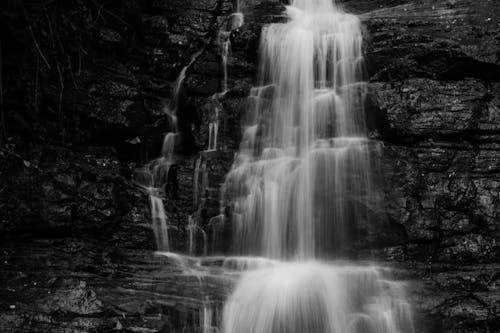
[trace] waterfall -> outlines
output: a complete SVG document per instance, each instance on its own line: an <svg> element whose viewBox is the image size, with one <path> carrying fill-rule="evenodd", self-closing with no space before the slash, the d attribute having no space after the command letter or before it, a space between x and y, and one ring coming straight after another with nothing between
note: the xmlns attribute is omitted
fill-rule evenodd
<svg viewBox="0 0 500 333"><path fill-rule="evenodd" d="M188 224L186 225L187 237L187 252L189 255L193 255L200 250L202 250L203 255L206 255L208 250L208 236L204 229L199 225L199 221L202 220L202 211L205 207L206 196L206 192L209 185L208 178L208 172L205 158L201 155L195 162L193 180L193 195L195 211L192 215L188 216Z"/></svg>
<svg viewBox="0 0 500 333"><path fill-rule="evenodd" d="M233 212L235 250L243 254L265 255L277 258L309 258L343 248L349 240L349 231L355 229L355 224L362 220L372 198L371 183L370 153L375 145L366 138L363 103L366 86L363 77L362 33L359 19L334 8L330 0L295 1L287 10L290 20L287 24L273 24L263 29L261 40L258 86L252 89L250 99L252 105L247 112L242 144L235 162L226 179L227 192Z"/></svg>
<svg viewBox="0 0 500 333"><path fill-rule="evenodd" d="M198 252L201 248L201 253L206 256L208 248L208 237L205 231L201 227L198 223L200 217L200 213L198 210L195 214L188 216L188 224L186 225L187 237L187 251L188 255L193 256L198 249ZM199 237L201 240L201 245L198 239Z"/></svg>
<svg viewBox="0 0 500 333"><path fill-rule="evenodd" d="M219 31L219 44L221 56L222 70L223 74L221 86L221 90L224 95L228 88L227 84L228 76L228 67L227 69L229 55L231 46L230 40L230 36L231 30L227 31ZM228 29L232 29L234 23L231 19L230 28Z"/></svg>
<svg viewBox="0 0 500 333"><path fill-rule="evenodd" d="M207 301L206 301L201 312L200 319L200 321L201 333L215 333L217 332L216 327L213 326L213 322L212 320L214 313L213 315L214 310Z"/></svg>
<svg viewBox="0 0 500 333"><path fill-rule="evenodd" d="M151 207L152 221L153 230L156 240L157 248L162 251L169 251L170 249L169 241L168 236L168 230L167 219L164 206L161 197L155 195L153 191L151 191L150 198Z"/></svg>
<svg viewBox="0 0 500 333"><path fill-rule="evenodd" d="M242 11L242 4L240 0L233 0L233 4L234 12L230 17L231 21L231 28L229 29L234 30L240 28L244 23L244 15Z"/></svg>
<svg viewBox="0 0 500 333"><path fill-rule="evenodd" d="M224 204L229 206L234 251L242 255L255 255L278 259L269 265L245 272L224 307L222 333L410 333L414 331L410 304L407 300L403 283L392 281L389 269L372 266L360 266L314 261L318 257L327 258L340 255L351 242L351 235L357 224L368 219L369 207L377 201L372 182L372 154L378 146L367 137L364 109L365 84L361 25L359 19L338 9L331 0L296 0L285 10L290 20L285 24L271 24L263 29L260 47L258 85L252 89L239 152L224 184Z"/></svg>
<svg viewBox="0 0 500 333"><path fill-rule="evenodd" d="M216 151L217 149L217 139L219 127L219 121L217 116L214 121L209 123L209 140L208 147L207 151Z"/></svg>
<svg viewBox="0 0 500 333"><path fill-rule="evenodd" d="M147 193L149 197L152 222L152 228L155 236L157 249L160 251L169 251L170 249L168 230L168 220L162 197L164 196L170 169L174 162L173 158L176 134L172 132L168 132L163 139L162 152L160 157L152 161L145 166L136 170L134 174L134 181L139 186Z"/></svg>
<svg viewBox="0 0 500 333"><path fill-rule="evenodd" d="M374 186L374 156L379 145L368 138L365 120L364 99L366 92L361 24L359 19L338 9L332 0L292 0L286 11L289 22L264 26L261 36L257 85L251 89L239 151L221 189L221 211L204 225L204 209L208 184L208 171L204 153L194 163L193 195L194 213L188 216L186 226L186 256L169 252L168 225L163 200L170 167L174 162L175 130L165 136L161 156L142 169L137 182L145 188L150 196L153 226L160 254L182 269L183 274L196 277L201 295L195 306L198 316L197 331L229 333L413 333L412 310L405 294L405 284L392 279L390 269L369 265L359 265L320 260L342 257L352 244L357 225L369 222L369 210L378 200ZM222 66L221 91L213 96L214 106L208 120L208 151L217 150L219 119L222 108L217 100L225 95L228 84L228 63L231 31L243 25L242 3L235 0L233 6L235 10L219 33L218 40ZM228 279L240 278L227 299L220 319L220 300L214 299L209 289L215 272L220 272ZM227 232L232 233L232 257L207 257L208 246L215 250L220 240L225 241ZM196 60L197 54L181 72L175 84L174 103L176 110L187 68ZM204 257L192 257L201 251ZM208 235L203 228L210 228Z"/></svg>
<svg viewBox="0 0 500 333"><path fill-rule="evenodd" d="M169 172L171 167L174 163L174 156L175 144L177 136L177 110L182 86L185 79L187 70L201 54L201 50L192 56L189 63L182 68L174 84L173 95L173 108L166 107L165 112L171 120L171 126L170 130L164 137L160 157L153 160L141 168L136 169L134 173L134 182L144 190L148 194L150 203L150 208L152 220L152 228L155 236L157 249L160 251L170 251L168 220L163 201L163 198L168 181Z"/></svg>
<svg viewBox="0 0 500 333"><path fill-rule="evenodd" d="M174 84L174 88L173 97L174 107L175 111L177 111L179 99L181 91L186 75L187 71L192 64L197 60L197 58L201 56L203 52L204 51L200 50L192 55L188 64L182 68Z"/></svg>
<svg viewBox="0 0 500 333"><path fill-rule="evenodd" d="M224 97L228 90L228 61L231 50L231 43L230 38L233 31L238 29L244 24L244 14L240 10L240 5L239 1L234 1L233 6L235 12L229 15L226 22L218 33L217 40L221 61L220 67L221 65L220 91L211 97L216 102L213 104L218 105L221 98ZM209 152L217 151L218 147L219 124L220 122L219 118L221 110L215 105L213 112L209 120L208 137L208 148L205 150Z"/></svg>
<svg viewBox="0 0 500 333"><path fill-rule="evenodd" d="M206 162L201 155L195 162L194 168L193 183L193 194L194 208L198 208L201 203L201 200L204 196L204 192L208 185L208 174L206 166Z"/></svg>
<svg viewBox="0 0 500 333"><path fill-rule="evenodd" d="M413 332L410 308L400 284L389 280L389 272L373 267L359 267L353 266L337 267L315 262L306 262L302 263L282 263L268 268L251 271L244 276L228 301L224 310L223 333L230 333L400 333Z"/></svg>

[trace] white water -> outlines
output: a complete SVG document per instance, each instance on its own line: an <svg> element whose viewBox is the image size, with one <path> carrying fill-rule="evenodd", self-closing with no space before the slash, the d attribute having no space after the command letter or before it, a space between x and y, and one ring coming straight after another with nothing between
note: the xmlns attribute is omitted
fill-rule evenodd
<svg viewBox="0 0 500 333"><path fill-rule="evenodd" d="M373 267L332 266L316 262L304 262L302 263L284 263L268 268L248 272L239 283L235 291L226 303L222 333L229 333L399 333L413 332L410 306L405 299L405 295L401 284L388 280L387 272L382 269Z"/></svg>
<svg viewBox="0 0 500 333"><path fill-rule="evenodd" d="M152 194L150 194L151 211L152 215L152 220L153 230L155 235L157 247L158 249L167 251L170 249L168 236L168 232L167 219L163 203L161 198Z"/></svg>
<svg viewBox="0 0 500 333"><path fill-rule="evenodd" d="M135 171L134 179L136 183L147 193L149 197L153 231L155 236L157 249L160 251L169 251L170 249L168 220L163 201L163 197L165 193L165 187L167 183L170 168L174 162L173 156L176 137L175 133L170 132L165 135L162 147L162 153L160 157L152 161L145 166Z"/></svg>
<svg viewBox="0 0 500 333"><path fill-rule="evenodd" d="M207 255L208 249L208 237L206 232L199 224L200 220L202 220L202 211L205 207L206 196L206 192L209 186L207 165L204 156L200 155L195 162L193 180L193 198L195 210L193 214L188 216L188 224L186 225L187 239L187 253L190 255L194 255L201 252L203 255Z"/></svg>
<svg viewBox="0 0 500 333"><path fill-rule="evenodd" d="M217 118L215 121L209 123L209 142L207 151L216 151L217 149L217 140L218 138L219 122Z"/></svg>
<svg viewBox="0 0 500 333"><path fill-rule="evenodd" d="M230 23L231 30L235 30L243 26L244 22L244 15L242 11L243 9L244 1L240 0L233 0L233 6L234 12L230 17L231 20Z"/></svg>
<svg viewBox="0 0 500 333"><path fill-rule="evenodd" d="M187 70L202 53L197 51L192 57L187 65L183 67L174 84L173 103L173 110L167 106L165 112L171 120L171 131L164 136L161 153L160 157L153 160L143 167L135 170L134 180L149 196L151 210L152 226L156 241L157 250L162 251L170 251L168 219L165 209L163 199L170 169L175 162L174 155L175 144L177 135L177 115L178 101Z"/></svg>
<svg viewBox="0 0 500 333"><path fill-rule="evenodd" d="M213 326L213 322L214 310L210 305L208 301L206 301L201 312L200 319L200 326L202 329L202 333L215 333L217 332L217 328Z"/></svg>
<svg viewBox="0 0 500 333"><path fill-rule="evenodd" d="M192 55L192 56L188 64L182 68L174 84L174 90L173 94L174 102L174 107L175 111L177 111L178 105L178 100L184 81L185 80L187 71L189 68L196 60L202 53L202 51L199 51Z"/></svg>
<svg viewBox="0 0 500 333"><path fill-rule="evenodd" d="M221 68L222 76L220 80L220 91L211 97L216 100L216 105L217 105L220 98L224 97L228 90L228 62L231 50L231 33L235 30L241 28L244 23L244 14L240 10L240 4L238 0L233 4L235 12L228 16L225 24L218 34L217 42L221 59ZM220 122L219 118L220 108L215 107L213 114L208 124L208 146L206 150L210 152L218 150L218 144L219 126Z"/></svg>
<svg viewBox="0 0 500 333"><path fill-rule="evenodd" d="M273 258L294 260L274 263L267 268L262 268L245 273L226 303L223 316L222 333L410 333L414 331L411 310L401 283L391 281L390 270L374 267L349 266L311 261L314 257L335 255L350 243L350 232L359 222L367 219L367 210L376 198L372 191L370 153L377 146L366 137L363 103L366 86L363 75L362 34L359 19L337 9L330 0L296 0L286 9L290 20L287 24L273 24L264 29L261 38L259 80L250 97L252 107L248 110L240 151L224 185L226 199L232 207L233 247L240 254L255 254Z"/></svg>
<svg viewBox="0 0 500 333"><path fill-rule="evenodd" d="M227 196L233 210L234 246L238 253L270 256L276 258L310 258L341 249L349 242L349 230L355 229L355 223L364 219L368 201L373 199L370 177L370 152L373 148L366 136L363 105L366 85L363 81L362 35L359 19L335 9L330 1L323 0L305 1L296 2L286 10L291 19L288 24L273 24L263 29L261 42L258 86L252 89L250 100L252 105L247 113L240 152L226 180Z"/></svg>
<svg viewBox="0 0 500 333"><path fill-rule="evenodd" d="M227 83L228 77L228 67L227 69L229 55L231 46L230 38L231 30L226 31L219 31L219 44L221 56L222 68L223 75L221 87L221 90L224 94L228 89ZM230 25L230 29L232 29L233 21L231 19L231 23L227 23Z"/></svg>
<svg viewBox="0 0 500 333"><path fill-rule="evenodd" d="M208 242L208 238L206 232L200 227L198 223L199 219L199 214L197 211L195 214L188 216L188 223L186 226L188 246L187 254L191 256L195 255L197 251L201 248L202 254L207 256L208 248L207 250ZM199 243L201 239L201 244Z"/></svg>
<svg viewBox="0 0 500 333"><path fill-rule="evenodd" d="M258 85L252 89L240 150L222 188L221 212L210 220L207 227L220 231L230 223L233 230L233 248L239 257L193 257L199 250L198 238L202 235L204 256L208 242L207 236L200 224L208 180L205 161L200 158L195 165L193 196L196 211L187 218L187 256L165 252L161 253L182 268L184 274L196 276L202 291L198 324L202 332L245 333L414 333L411 310L402 283L392 281L389 269L372 266L360 266L314 261L315 258L339 255L351 241L350 235L356 224L367 220L367 210L377 199L372 188L371 153L377 145L367 138L363 107L366 85L364 81L361 26L358 18L344 13L335 7L331 0L295 0L287 9L289 23L268 25L262 32ZM173 157L175 135L165 140L162 156L149 165L153 221L159 250L168 251L168 225L161 195ZM228 297L220 324L217 308L204 288L204 279L216 271L224 271L224 276L241 277L233 293ZM219 42L223 69L221 92L213 98L224 97L227 87L230 30L240 28L244 18L237 1L237 12L231 16ZM219 113L209 123L208 150L217 150ZM175 90L176 100L186 73L184 69L178 79ZM218 241L217 232L212 232L212 248Z"/></svg>
<svg viewBox="0 0 500 333"><path fill-rule="evenodd" d="M171 126L170 130L164 137L163 143L160 157L153 160L143 167L135 170L134 180L149 196L152 220L152 226L156 241L157 250L162 251L170 251L169 232L168 219L163 202L170 169L175 162L174 153L177 135L177 111L179 104L179 99L181 91L186 75L188 69L203 52L198 50L191 58L188 64L182 68L174 84L172 108L167 106L164 111L169 117L171 121ZM188 230L192 230L197 228L189 225Z"/></svg>
<svg viewBox="0 0 500 333"><path fill-rule="evenodd" d="M207 168L206 161L201 155L195 162L193 180L193 194L194 204L195 208L200 208L198 207L202 204L202 200L205 196L205 192L208 186L208 172Z"/></svg>
<svg viewBox="0 0 500 333"><path fill-rule="evenodd" d="M243 26L244 22L244 14L242 13L237 9L238 10L237 12L232 14L231 17L231 30L235 30L238 29Z"/></svg>

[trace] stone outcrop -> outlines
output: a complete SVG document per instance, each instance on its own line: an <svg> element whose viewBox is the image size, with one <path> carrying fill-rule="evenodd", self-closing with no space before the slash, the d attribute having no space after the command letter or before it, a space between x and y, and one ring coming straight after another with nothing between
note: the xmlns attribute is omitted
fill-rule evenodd
<svg viewBox="0 0 500 333"><path fill-rule="evenodd" d="M401 1L395 6L378 8L362 15L369 32L367 54L370 73L370 104L375 116L374 127L378 138L384 142L383 170L386 180L386 207L390 218L404 225L408 238L407 254L440 261L497 261L499 252L499 235L498 223L500 208L497 198L499 182L498 156L500 147L498 86L500 70L498 22L498 9L490 0L479 4L465 1Z"/></svg>

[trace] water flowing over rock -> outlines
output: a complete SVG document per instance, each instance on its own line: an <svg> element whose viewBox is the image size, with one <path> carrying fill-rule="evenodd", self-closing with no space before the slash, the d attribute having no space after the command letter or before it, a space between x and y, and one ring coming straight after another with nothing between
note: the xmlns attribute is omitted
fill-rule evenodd
<svg viewBox="0 0 500 333"><path fill-rule="evenodd" d="M155 236L157 249L163 251L169 251L170 247L168 219L162 197L165 195L166 188L169 183L169 173L174 162L174 150L176 137L176 133L170 132L166 134L163 142L161 156L143 167L135 171L135 183L139 186L149 195L152 224L153 231Z"/></svg>
<svg viewBox="0 0 500 333"><path fill-rule="evenodd" d="M296 257L307 258L341 249L358 221L365 219L364 211L373 195L371 188L370 150L375 146L366 136L363 107L365 90L361 27L359 19L334 8L331 1L296 1L286 11L291 20L285 24L274 24L264 28L261 39L258 86L252 89L249 108L245 117L243 140L233 168L228 174L225 186L231 207L235 249L239 253L263 254L277 258Z"/></svg>
<svg viewBox="0 0 500 333"><path fill-rule="evenodd" d="M327 333L394 333L413 332L413 327L411 309L401 284L390 280L389 272L377 267L332 266L316 262L306 262L302 263L281 263L269 268L257 270L246 274L238 284L234 292L227 302L224 312L223 333L235 332L246 333L299 333L304 332Z"/></svg>
<svg viewBox="0 0 500 333"><path fill-rule="evenodd" d="M70 0L66 1L2 1L0 17L0 331L17 333L82 332L146 332L221 333L224 323L242 324L235 332L254 329L257 324L282 330L323 329L333 317L341 325L352 319L345 331L376 331L382 309L399 330L411 330L410 313L417 333L479 333L500 331L500 199L500 7L497 0L338 0L334 1L250 0L135 0L105 1ZM309 148L296 140L292 145L313 151L306 165L329 165L303 174L317 190L314 199L287 189L290 198L304 196L303 207L315 203L314 219L303 223L317 228L306 236L311 245L298 263L297 232L291 230L287 239L263 234L264 224L248 224L253 233L237 236L234 202L243 201L248 185L232 187L226 176L238 166L263 162L248 172L263 179L264 167L282 171L284 164L270 165L279 148L293 171L306 164L305 155L268 143L275 122L269 115L278 108L279 81L259 83L263 35L275 41L265 52L278 51L292 19L300 36L328 34L315 31L312 24L328 26L318 19L305 29L298 28L317 7L325 18L332 12L361 22L362 48L366 69L357 81L356 98L366 93L365 103L347 117L366 113L351 132L338 133L337 104L348 104L344 91L314 82L314 114ZM326 227L319 206L342 191L349 195L332 200L324 214L346 216L342 225ZM349 300L326 315L325 305L337 300L329 290L339 289L334 294ZM370 162L362 165L367 182L353 179L359 159ZM298 77L298 72L281 70L282 61L274 61L268 70ZM266 259L263 236L281 242L268 246L275 254ZM306 87L293 100L302 100L312 87L295 81L290 86ZM307 184L267 172L282 184ZM318 56L322 47L313 40L305 40ZM347 174L335 189L333 174ZM334 256L360 262L327 261ZM351 292L354 284L370 298ZM249 322L247 313L266 320ZM314 171L329 181L318 184ZM311 49L296 48L301 55L310 55ZM324 69L314 65L314 78ZM251 118L260 109L261 121ZM292 301L276 302L278 295ZM264 294L267 284L276 287ZM291 229L300 227L285 220Z"/></svg>
<svg viewBox="0 0 500 333"><path fill-rule="evenodd" d="M336 9L329 0L296 1L286 11L291 20L285 24L276 24L266 27L261 38L258 87L252 89L240 151L225 183L225 194L231 201L233 236L237 253L262 255L275 258L301 260L331 253L337 254L343 243L349 241L347 229L363 218L363 202L373 197L370 177L370 141L365 135L364 110L365 84L363 78L362 34L358 18ZM313 262L291 261L244 274L224 308L223 333L283 333L306 332L361 333L413 332L412 312L401 285L383 278L378 268L352 268Z"/></svg>

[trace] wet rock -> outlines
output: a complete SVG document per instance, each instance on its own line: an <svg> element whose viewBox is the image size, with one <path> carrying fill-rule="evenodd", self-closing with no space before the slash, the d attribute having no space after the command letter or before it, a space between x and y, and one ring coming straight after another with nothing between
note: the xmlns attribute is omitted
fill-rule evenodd
<svg viewBox="0 0 500 333"><path fill-rule="evenodd" d="M69 233L81 231L103 230L107 225L116 223L125 209L122 198L126 196L121 191L121 187L124 182L120 175L119 164L112 149L90 148L81 149L77 152L54 146L38 146L33 148L27 158L31 161L29 167L25 167L20 159L13 158L9 160L9 169L2 175L4 187L10 193L9 197L4 197L2 213L2 230L13 232L27 233L48 232L52 230L59 233ZM24 207L29 214L19 214L19 206Z"/></svg>
<svg viewBox="0 0 500 333"><path fill-rule="evenodd" d="M406 81L384 84L371 84L370 89L375 97L381 110L387 119L390 135L408 137L415 136L421 136L432 137L452 134L472 132L478 130L483 116L490 108L496 108L486 102L488 90L482 83L474 80L459 81L455 83L441 82L425 79L414 79Z"/></svg>
<svg viewBox="0 0 500 333"><path fill-rule="evenodd" d="M104 28L102 30L101 28L100 35L101 39L105 42L115 43L123 41L122 40L122 38L119 33L110 29Z"/></svg>
<svg viewBox="0 0 500 333"><path fill-rule="evenodd" d="M20 330L24 329L24 318L20 315L14 312L12 313L4 313L0 314L0 328L2 328L12 330Z"/></svg>
<svg viewBox="0 0 500 333"><path fill-rule="evenodd" d="M438 2L427 0L418 2L410 1L399 1L389 4L384 1L372 1L368 7L365 2L347 2L347 6L367 10L362 15L370 32L369 37L371 46L368 55L369 66L372 77L382 81L415 77L414 76L437 79L461 79L472 77L494 80L499 77L500 71L497 53L500 46L498 39L498 19L497 10L492 1L484 1L478 6L472 0L463 0Z"/></svg>
<svg viewBox="0 0 500 333"><path fill-rule="evenodd" d="M468 0L447 2L421 1L344 1L346 8L359 12L366 25L367 59L370 81L369 124L385 143L382 166L385 177L386 208L389 218L402 224L408 237L408 244L399 255L431 260L457 261L497 261L499 232L495 222L498 218L498 209L493 193L497 187L499 176L497 163L498 147L496 112L498 108L497 91L499 68L498 57L497 20L492 18L496 10L488 0L477 7Z"/></svg>
<svg viewBox="0 0 500 333"><path fill-rule="evenodd" d="M428 255L432 256L439 252L437 260L454 261L496 261L498 253L498 209L494 194L498 187L497 173L484 172L480 170L496 170L496 162L490 162L486 168L481 161L481 168L475 163L478 150L485 149L481 146L472 148L467 145L450 147L445 143L433 142L430 146L422 143L417 147L386 146L384 153L384 164L386 179L387 212L394 220L404 224L410 243L428 243L435 249Z"/></svg>
<svg viewBox="0 0 500 333"><path fill-rule="evenodd" d="M443 250L441 249L438 259L444 261L456 261L465 262L470 261L474 262L481 261L493 261L497 259L498 254L498 245L495 239L493 238L481 235L475 235L471 234L471 235L451 237L442 243Z"/></svg>
<svg viewBox="0 0 500 333"><path fill-rule="evenodd" d="M89 315L98 313L103 311L103 305L101 301L97 299L95 292L92 289L88 288L85 281L80 281L78 285L73 287L63 288L58 289L57 291L46 298L39 301L38 305L41 311L48 313L60 311L82 315Z"/></svg>

